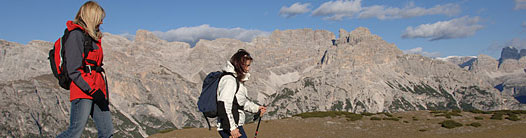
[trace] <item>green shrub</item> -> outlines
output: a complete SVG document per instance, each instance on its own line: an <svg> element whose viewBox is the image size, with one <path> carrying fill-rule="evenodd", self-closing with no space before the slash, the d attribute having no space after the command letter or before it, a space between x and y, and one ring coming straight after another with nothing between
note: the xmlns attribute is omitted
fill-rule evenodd
<svg viewBox="0 0 526 138"><path fill-rule="evenodd" d="M439 114L434 116L437 117L443 116L449 119L451 119L451 115L447 114Z"/></svg>
<svg viewBox="0 0 526 138"><path fill-rule="evenodd" d="M352 121L361 120L363 116L361 114L357 114L351 113L350 114L346 114L345 116L347 119L347 121Z"/></svg>
<svg viewBox="0 0 526 138"><path fill-rule="evenodd" d="M470 124L466 124L466 126L480 127L482 125L480 123L476 122Z"/></svg>
<svg viewBox="0 0 526 138"><path fill-rule="evenodd" d="M390 120L395 121L399 121L399 119L394 117L391 117L387 118L383 118L383 120Z"/></svg>
<svg viewBox="0 0 526 138"><path fill-rule="evenodd" d="M492 111L492 113L500 113L505 114L513 112L509 110L498 110L496 111Z"/></svg>
<svg viewBox="0 0 526 138"><path fill-rule="evenodd" d="M431 110L430 113L433 114L443 113L447 113L447 111L443 110Z"/></svg>
<svg viewBox="0 0 526 138"><path fill-rule="evenodd" d="M449 119L451 119L453 115L454 116L463 116L460 113L462 112L459 110L452 110L451 112L445 111L437 111L431 112L438 115L433 115L436 117L443 116Z"/></svg>
<svg viewBox="0 0 526 138"><path fill-rule="evenodd" d="M494 113L491 117L490 119L497 120L502 120L503 118L504 113L500 112L494 112Z"/></svg>
<svg viewBox="0 0 526 138"><path fill-rule="evenodd" d="M418 121L418 120L414 115L412 118L413 121Z"/></svg>
<svg viewBox="0 0 526 138"><path fill-rule="evenodd" d="M356 114L348 112L338 111L328 111L324 112L308 112L295 115L292 116L296 116L304 118L319 117L331 117L344 116L346 117L348 121L352 121L359 120L363 117L362 116L361 114Z"/></svg>
<svg viewBox="0 0 526 138"><path fill-rule="evenodd" d="M474 110L469 110L467 111L475 114L482 114L483 112L483 111L476 109L472 109Z"/></svg>
<svg viewBox="0 0 526 138"><path fill-rule="evenodd" d="M508 114L508 117L504 118L509 120L512 121L516 121L520 120L519 116L516 114Z"/></svg>
<svg viewBox="0 0 526 138"><path fill-rule="evenodd" d="M404 121L406 120L402 121L405 123L409 123L409 121Z"/></svg>
<svg viewBox="0 0 526 138"><path fill-rule="evenodd" d="M484 118L480 116L476 116L475 118L474 116L474 119L479 120L483 120Z"/></svg>
<svg viewBox="0 0 526 138"><path fill-rule="evenodd" d="M377 117L371 117L370 120L381 120L381 118Z"/></svg>
<svg viewBox="0 0 526 138"><path fill-rule="evenodd" d="M348 112L332 111L328 111L326 112L308 112L295 115L294 116L302 117L303 118L320 117L334 117L343 115Z"/></svg>
<svg viewBox="0 0 526 138"><path fill-rule="evenodd" d="M476 114L491 114L491 112L487 111L483 111L476 109L472 110L469 110L469 112Z"/></svg>
<svg viewBox="0 0 526 138"><path fill-rule="evenodd" d="M361 113L361 115L366 116L371 116L376 114L365 112L363 113Z"/></svg>
<svg viewBox="0 0 526 138"><path fill-rule="evenodd" d="M427 129L420 129L417 131L423 132L427 131Z"/></svg>
<svg viewBox="0 0 526 138"><path fill-rule="evenodd" d="M376 114L383 114L388 117L393 117L393 115L387 112L383 112L379 113Z"/></svg>
<svg viewBox="0 0 526 138"><path fill-rule="evenodd" d="M463 126L462 124L452 120L445 120L445 121L438 123L441 124L442 127L450 129L457 127Z"/></svg>
<svg viewBox="0 0 526 138"><path fill-rule="evenodd" d="M452 116L463 116L459 113L461 112L449 112L448 114Z"/></svg>
<svg viewBox="0 0 526 138"><path fill-rule="evenodd" d="M526 114L526 110L515 110L511 111L512 113L517 114Z"/></svg>

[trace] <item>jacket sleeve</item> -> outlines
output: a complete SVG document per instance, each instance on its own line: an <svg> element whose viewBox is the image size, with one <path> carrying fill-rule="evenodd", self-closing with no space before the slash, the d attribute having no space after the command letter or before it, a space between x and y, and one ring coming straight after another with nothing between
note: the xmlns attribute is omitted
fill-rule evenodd
<svg viewBox="0 0 526 138"><path fill-rule="evenodd" d="M224 108L217 111L223 111L226 112L226 117L222 118L223 122L222 121L221 125L224 129L228 129L231 131L237 128L238 126L236 122L235 121L234 116L232 112L233 103L235 94L237 88L237 84L235 78L230 76L226 76L220 79L218 91L219 93L217 98L218 98L219 105L223 105L218 107L219 108ZM219 115L220 117L222 113L220 112ZM221 104L222 101L223 104Z"/></svg>
<svg viewBox="0 0 526 138"><path fill-rule="evenodd" d="M248 99L247 92L245 87L242 88L244 88L243 92L240 87L240 89L236 95L237 99L239 104L244 107L244 110L253 113L257 113L259 109L259 105L258 105L253 102L249 100ZM241 83L240 85L242 85Z"/></svg>
<svg viewBox="0 0 526 138"><path fill-rule="evenodd" d="M83 78L80 71L77 69L81 68L83 60L84 47L83 42L84 36L83 32L76 30L72 31L71 31L65 43L64 50L65 48L65 57L67 72L69 76L72 80L83 92L88 93L93 89L89 86L89 85Z"/></svg>

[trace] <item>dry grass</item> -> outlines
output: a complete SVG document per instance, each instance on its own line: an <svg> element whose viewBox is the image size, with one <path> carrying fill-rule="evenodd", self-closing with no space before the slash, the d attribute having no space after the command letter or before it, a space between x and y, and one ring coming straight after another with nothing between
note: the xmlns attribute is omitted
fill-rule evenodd
<svg viewBox="0 0 526 138"><path fill-rule="evenodd" d="M350 121L342 112L332 117L310 117L306 118L298 117L287 118L278 120L272 120L262 121L260 127L258 138L265 138L296 137L298 138L311 137L355 137L359 138L366 137L383 137L418 138L422 137L431 138L440 138L444 137L453 138L483 138L508 137L524 137L526 128L525 114L515 114L519 120L513 121L507 119L497 120L489 119L493 114L487 114L467 112L459 112L461 116L451 115L450 119L445 116L436 116L428 111L415 111L411 112L390 113L390 117L384 114L379 114L368 116L362 116L360 120ZM182 137L219 137L218 133L213 128L211 132L206 128L189 128L150 136L155 138ZM451 120L465 125L449 129L442 127L439 123L446 120ZM244 126L248 137L253 137L257 123L251 123ZM396 118L401 121L383 120L370 120L375 117L378 118ZM474 117L484 118L484 120L478 120Z"/></svg>

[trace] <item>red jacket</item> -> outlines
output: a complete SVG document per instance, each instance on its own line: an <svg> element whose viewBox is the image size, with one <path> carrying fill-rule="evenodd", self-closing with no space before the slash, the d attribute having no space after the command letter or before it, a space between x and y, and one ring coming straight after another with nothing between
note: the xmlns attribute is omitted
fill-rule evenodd
<svg viewBox="0 0 526 138"><path fill-rule="evenodd" d="M104 95L107 97L107 92L106 83L103 77L102 73L94 71L88 72L84 71L85 67L78 63L84 62L84 65L97 66L102 66L103 58L103 51L101 45L101 39L98 41L92 38L94 50L90 51L85 61L81 59L84 57L84 53L79 51L82 50L83 52L84 44L83 46L84 39L90 39L88 38L82 37L80 32L84 33L86 31L80 31L73 33L73 30L78 29L85 30L80 25L74 24L71 20L66 23L68 31L72 31L68 37L66 41L66 52L73 50L78 50L73 52L69 56L67 52L66 55L67 66L70 67L70 63L73 64L79 64L77 65L72 65L74 69L69 70L68 67L68 73L73 81L70 86L70 101L81 98L82 99L94 99L86 93L91 93L99 89L103 91ZM97 65L86 62L86 60L92 60L96 61ZM71 60L78 60L76 61L69 61Z"/></svg>

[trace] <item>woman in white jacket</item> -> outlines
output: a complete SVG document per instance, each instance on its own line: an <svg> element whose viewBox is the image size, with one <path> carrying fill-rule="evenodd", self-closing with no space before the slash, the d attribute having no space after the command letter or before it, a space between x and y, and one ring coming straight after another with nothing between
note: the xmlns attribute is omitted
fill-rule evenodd
<svg viewBox="0 0 526 138"><path fill-rule="evenodd" d="M244 82L247 81L250 75L248 72L250 71L250 65L253 59L247 51L243 49L239 49L231 58L223 69L224 72L232 75L225 75L220 79L218 89L218 95L217 99L218 103L218 130L221 137L226 138L230 137L237 138L239 137L246 138L247 136L242 126L245 121L245 115L244 111L255 113L261 110L260 117L266 112L266 107L258 105L248 100L247 90L245 86L244 87Z"/></svg>

